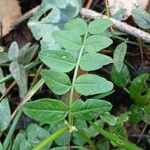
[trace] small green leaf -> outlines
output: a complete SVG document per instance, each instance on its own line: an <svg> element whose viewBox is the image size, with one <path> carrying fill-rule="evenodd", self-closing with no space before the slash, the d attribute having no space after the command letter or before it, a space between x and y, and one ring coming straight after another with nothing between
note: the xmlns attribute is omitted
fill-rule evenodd
<svg viewBox="0 0 150 150"><path fill-rule="evenodd" d="M96 19L96 20L90 23L89 26L89 32L92 34L101 34L102 33L107 29L113 24L109 19Z"/></svg>
<svg viewBox="0 0 150 150"><path fill-rule="evenodd" d="M26 104L25 105L23 109L23 112L29 117L35 120L39 121L43 123L47 123L49 124L53 122L58 122L62 120L66 117L68 109L68 108L64 102L58 100L50 99L46 98L48 99L42 99L32 102L30 102Z"/></svg>
<svg viewBox="0 0 150 150"><path fill-rule="evenodd" d="M116 69L116 71L120 72L123 66L123 62L126 54L127 49L127 45L126 42L122 42L124 43L119 44L116 48L114 52L114 65Z"/></svg>
<svg viewBox="0 0 150 150"><path fill-rule="evenodd" d="M26 135L25 131L20 131L17 135L12 146L12 150L20 150L20 148L21 142L25 140L26 139Z"/></svg>
<svg viewBox="0 0 150 150"><path fill-rule="evenodd" d="M128 69L126 65L124 64L120 72L117 72L116 68L113 66L111 74L111 79L114 84L120 87L124 87L129 83L130 79L130 74Z"/></svg>
<svg viewBox="0 0 150 150"><path fill-rule="evenodd" d="M26 130L21 130L17 135L14 141L12 148L12 150L21 150L26 148L26 145L25 147L23 146L24 144L29 146L27 150L32 150L33 147L49 136L50 133L48 132L49 131L41 127L36 124L31 123L31 125L30 123ZM45 150L49 150L50 144L44 149Z"/></svg>
<svg viewBox="0 0 150 150"><path fill-rule="evenodd" d="M19 93L21 98L24 98L25 94L26 96L27 90L27 83L28 85L27 78L27 74L23 65L18 63L17 61L14 61L10 64L9 69L13 77L16 81L19 88Z"/></svg>
<svg viewBox="0 0 150 150"><path fill-rule="evenodd" d="M65 28L68 30L73 31L78 34L81 35L83 35L87 32L88 28L87 24L83 19L79 18L76 18L70 21L65 24Z"/></svg>
<svg viewBox="0 0 150 150"><path fill-rule="evenodd" d="M56 70L56 71L65 72L69 72L75 67L76 61L75 59L69 52L61 50L57 51L53 50L49 51L41 51L39 54L39 58L49 67Z"/></svg>
<svg viewBox="0 0 150 150"><path fill-rule="evenodd" d="M143 107L144 108L144 112L148 113L149 115L150 113L150 104Z"/></svg>
<svg viewBox="0 0 150 150"><path fill-rule="evenodd" d="M136 105L141 106L148 104L150 100L150 89L147 84L146 81L148 80L149 76L149 74L147 73L143 73L145 74L142 74L134 79L131 83L129 88L129 92L130 96Z"/></svg>
<svg viewBox="0 0 150 150"><path fill-rule="evenodd" d="M122 115L117 116L117 123L118 125L122 125L123 127L123 123L128 121L129 119L129 117L131 113L130 111L125 111L127 112L120 114Z"/></svg>
<svg viewBox="0 0 150 150"><path fill-rule="evenodd" d="M47 148L47 144L48 146L50 142L51 143L55 140L63 135L68 131L68 127L67 126L65 127L60 129L55 132L46 138L32 149L33 150L43 150L46 146Z"/></svg>
<svg viewBox="0 0 150 150"><path fill-rule="evenodd" d="M9 124L11 119L11 115L9 103L7 99L3 99L0 103L0 132L4 131L6 128L7 130L7 128Z"/></svg>
<svg viewBox="0 0 150 150"><path fill-rule="evenodd" d="M28 127L27 126L26 132L28 139L28 140L31 144L33 149L34 145L35 146L50 135L49 131L41 127L36 124L31 123ZM43 149L45 150L49 150L49 148L51 144L49 144L48 148Z"/></svg>
<svg viewBox="0 0 150 150"><path fill-rule="evenodd" d="M97 142L97 146L96 144L97 147L97 150L110 150L110 141L106 139L101 139ZM117 150L117 149L116 148L116 150ZM119 150L119 149L118 148L118 150ZM120 150L121 150L121 149L120 148Z"/></svg>
<svg viewBox="0 0 150 150"><path fill-rule="evenodd" d="M91 35L93 36L89 36L86 41L85 46L85 50L88 52L99 52L101 50L106 48L112 44L113 42L109 37L105 36L95 35Z"/></svg>
<svg viewBox="0 0 150 150"><path fill-rule="evenodd" d="M9 55L5 52L1 52L0 55L0 65L9 61L8 56Z"/></svg>
<svg viewBox="0 0 150 150"><path fill-rule="evenodd" d="M83 55L80 62L80 66L82 70L89 71L93 71L101 68L105 65L107 65L111 63L113 63L113 61L111 57L104 55L96 53L88 53L84 55Z"/></svg>
<svg viewBox="0 0 150 150"><path fill-rule="evenodd" d="M84 146L84 144L88 142L88 139L79 131L81 131L85 132L85 130L87 135L88 130L87 132L88 128L88 126L86 122L86 121L75 118L74 124L78 131L77 132L73 132L73 136L72 140L73 138L73 143L76 145L78 145L82 146L80 145Z"/></svg>
<svg viewBox="0 0 150 150"><path fill-rule="evenodd" d="M131 113L130 118L129 118L131 123L136 124L138 124L142 119L144 115L144 113L142 109L140 109L142 108L135 105L131 105L129 111L130 109Z"/></svg>
<svg viewBox="0 0 150 150"><path fill-rule="evenodd" d="M101 114L101 119L105 122L109 124L111 126L115 126L117 123L117 117L114 116L109 113L107 113L102 115Z"/></svg>
<svg viewBox="0 0 150 150"><path fill-rule="evenodd" d="M114 18L119 21L120 21L124 19L126 10L124 9L120 9L111 17Z"/></svg>
<svg viewBox="0 0 150 150"><path fill-rule="evenodd" d="M144 10L140 9L133 9L132 11L132 15L134 20L137 25L143 29L150 29L150 14Z"/></svg>
<svg viewBox="0 0 150 150"><path fill-rule="evenodd" d="M144 112L144 117L143 115L142 119L146 124L150 125L150 114L145 111Z"/></svg>
<svg viewBox="0 0 150 150"><path fill-rule="evenodd" d="M3 47L0 46L0 53L4 51Z"/></svg>
<svg viewBox="0 0 150 150"><path fill-rule="evenodd" d="M47 70L43 70L42 72L42 76L44 80L47 85L54 93L58 95L62 95L68 92L70 88L71 84L70 77L69 79L68 75L62 72L59 72Z"/></svg>
<svg viewBox="0 0 150 150"><path fill-rule="evenodd" d="M78 77L75 83L75 87L76 91L83 95L92 95L102 93L104 93L113 89L113 84L109 81L108 81L104 78L97 75L91 74L84 74L86 75L82 75Z"/></svg>
<svg viewBox="0 0 150 150"><path fill-rule="evenodd" d="M53 35L54 38L57 43L61 45L59 46L61 46L67 49L74 50L76 51L77 50L81 49L82 45L82 40L80 36L75 32L67 30L61 30L54 32Z"/></svg>
<svg viewBox="0 0 150 150"><path fill-rule="evenodd" d="M22 141L20 145L20 149L23 150L31 150L32 148L31 144L30 143L27 139L26 139L22 140Z"/></svg>
<svg viewBox="0 0 150 150"><path fill-rule="evenodd" d="M110 132L117 135L121 137L123 137L127 140L128 139L127 136L127 132L124 126L120 124L118 126L118 124L114 126L111 126L109 130L110 130ZM117 144L112 142L112 143L115 147L115 144L117 147ZM128 149L127 148L127 150L128 150ZM136 150L136 149L135 148L135 150Z"/></svg>
<svg viewBox="0 0 150 150"><path fill-rule="evenodd" d="M13 61L17 59L19 55L19 48L17 43L15 42L13 42L10 46L8 52L8 54L9 60Z"/></svg>
<svg viewBox="0 0 150 150"><path fill-rule="evenodd" d="M71 109L71 111L74 117L85 120L90 120L95 118L102 114L104 114L106 112L110 111L112 106L109 102L97 99L89 99L84 102L82 100L78 100L73 103Z"/></svg>
<svg viewBox="0 0 150 150"><path fill-rule="evenodd" d="M2 143L0 141L0 150L4 150L3 147Z"/></svg>
<svg viewBox="0 0 150 150"><path fill-rule="evenodd" d="M0 84L0 92L1 94L5 94L6 90L5 83L6 82ZM3 77L3 72L1 68L0 69L0 80L3 79L4 75Z"/></svg>

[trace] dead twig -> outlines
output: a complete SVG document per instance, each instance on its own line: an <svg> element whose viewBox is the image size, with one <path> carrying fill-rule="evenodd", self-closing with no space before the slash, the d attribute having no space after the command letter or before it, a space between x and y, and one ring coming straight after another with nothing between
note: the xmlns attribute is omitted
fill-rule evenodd
<svg viewBox="0 0 150 150"><path fill-rule="evenodd" d="M83 7L80 13L83 17L88 18L94 19L99 18L109 19L108 18L114 23L113 27L121 31L133 36L143 40L144 41L148 43L150 43L150 34L134 27L130 25L126 24L128 23L121 22L115 19L110 17L110 18L100 13L98 13L92 10L84 8Z"/></svg>

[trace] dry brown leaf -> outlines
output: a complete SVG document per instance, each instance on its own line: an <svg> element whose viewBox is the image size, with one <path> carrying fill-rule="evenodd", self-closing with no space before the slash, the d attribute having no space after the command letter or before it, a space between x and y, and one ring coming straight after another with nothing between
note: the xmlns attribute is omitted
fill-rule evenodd
<svg viewBox="0 0 150 150"><path fill-rule="evenodd" d="M13 27L12 26L13 22L22 15L21 12L21 8L20 8L18 0L0 0L0 21L2 24L2 36L4 36L10 32Z"/></svg>
<svg viewBox="0 0 150 150"><path fill-rule="evenodd" d="M125 11L125 19L130 16L133 9L135 8L139 8L146 9L149 3L149 0L108 0L109 5L111 14L112 15L114 14L121 9L124 9Z"/></svg>

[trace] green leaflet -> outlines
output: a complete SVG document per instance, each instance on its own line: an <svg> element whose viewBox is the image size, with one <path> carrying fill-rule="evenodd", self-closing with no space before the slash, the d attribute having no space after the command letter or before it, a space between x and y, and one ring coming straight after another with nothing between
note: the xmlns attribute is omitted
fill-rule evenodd
<svg viewBox="0 0 150 150"><path fill-rule="evenodd" d="M104 114L106 112L110 111L112 106L111 105L109 102L97 99L89 99L84 102L82 100L78 100L73 103L71 109L73 116L79 119L86 120L90 120L95 118L102 114Z"/></svg>
<svg viewBox="0 0 150 150"><path fill-rule="evenodd" d="M88 28L87 24L84 20L79 18L76 18L70 21L65 24L65 29L72 31L80 35L83 35L87 32Z"/></svg>
<svg viewBox="0 0 150 150"><path fill-rule="evenodd" d="M75 32L74 32L67 30L60 30L55 32L54 32L53 36L56 42L61 46L67 49L74 50L74 51L79 50L82 46L82 40L80 36Z"/></svg>
<svg viewBox="0 0 150 150"><path fill-rule="evenodd" d="M0 46L0 53L4 51L3 47Z"/></svg>
<svg viewBox="0 0 150 150"><path fill-rule="evenodd" d="M88 52L99 52L101 50L106 48L112 44L113 42L109 37L98 35L91 35L93 36L89 36L86 41L85 46L85 50Z"/></svg>
<svg viewBox="0 0 150 150"><path fill-rule="evenodd" d="M126 42L122 42L124 43L119 44L116 48L114 52L114 57L113 55L114 59L114 65L117 72L120 72L122 70L123 64L127 49L127 45Z"/></svg>
<svg viewBox="0 0 150 150"><path fill-rule="evenodd" d="M120 87L124 87L129 83L130 79L130 74L128 69L126 65L124 63L123 66L120 72L117 71L114 65L112 68L111 77L111 78L114 84Z"/></svg>
<svg viewBox="0 0 150 150"><path fill-rule="evenodd" d="M44 80L47 85L55 94L62 95L68 92L70 88L71 84L70 77L69 79L68 75L62 72L59 72L47 70L43 70L42 73L41 73Z"/></svg>
<svg viewBox="0 0 150 150"><path fill-rule="evenodd" d="M0 93L4 94L6 91L5 83L1 83L0 86ZM0 67L0 79L3 79L4 78L2 69Z"/></svg>
<svg viewBox="0 0 150 150"><path fill-rule="evenodd" d="M149 74L147 73L143 73L145 74L142 74L134 79L131 83L129 88L129 92L130 96L136 105L141 106L147 105L149 103L150 97L150 89L147 84L146 81L148 80L149 76Z"/></svg>
<svg viewBox="0 0 150 150"><path fill-rule="evenodd" d="M9 55L5 52L1 52L0 55L0 65L9 61L8 56Z"/></svg>
<svg viewBox="0 0 150 150"><path fill-rule="evenodd" d="M89 32L92 34L101 34L102 33L107 29L113 24L109 19L97 19L95 20L89 24Z"/></svg>
<svg viewBox="0 0 150 150"><path fill-rule="evenodd" d="M104 92L111 91L113 88L113 84L109 81L108 81L104 78L101 77L97 75L91 74L84 74L86 75L82 75L78 77L75 83L75 87L76 91L83 95L92 95L102 93L106 93Z"/></svg>
<svg viewBox="0 0 150 150"><path fill-rule="evenodd" d="M48 137L50 133L49 134L48 130L45 129L37 125L37 124L32 123L30 124L29 125L26 130L21 130L17 135L14 141L12 148L12 150L23 150L21 149L25 150L25 148L28 148L28 150L32 150L32 148L44 139ZM49 145L43 150L48 150L50 146L50 143Z"/></svg>
<svg viewBox="0 0 150 150"><path fill-rule="evenodd" d="M68 110L68 108L64 102L57 100L45 98L46 99L40 99L36 101L27 103L24 107L23 110L24 113L29 117L40 122L47 123L49 124L53 122L58 122L62 120L66 117Z"/></svg>
<svg viewBox="0 0 150 150"><path fill-rule="evenodd" d="M47 65L51 68L57 71L64 72L70 72L75 66L76 62L75 58L68 52L66 51L57 50L59 51L50 50L52 51L41 51L39 54L39 58Z"/></svg>
<svg viewBox="0 0 150 150"><path fill-rule="evenodd" d="M11 115L9 103L7 99L3 99L0 103L0 132L4 131L6 128L7 130L7 128L9 124L11 119Z"/></svg>
<svg viewBox="0 0 150 150"><path fill-rule="evenodd" d="M14 60L16 61L14 61L10 64L9 69L13 77L16 81L19 88L20 97L22 98L26 95L27 91L27 83L28 85L27 78L27 74L23 65L18 63L18 61Z"/></svg>
<svg viewBox="0 0 150 150"><path fill-rule="evenodd" d="M140 9L133 9L132 11L132 15L134 20L137 25L143 29L150 29L150 14L144 10Z"/></svg>
<svg viewBox="0 0 150 150"><path fill-rule="evenodd" d="M111 63L113 63L113 61L111 57L104 55L96 53L88 53L84 55L83 55L80 62L80 66L82 70L89 71L93 71L101 68L105 65L107 65Z"/></svg>
<svg viewBox="0 0 150 150"><path fill-rule="evenodd" d="M15 42L13 42L10 46L8 52L8 56L9 60L13 61L18 59L19 55L19 48L17 43Z"/></svg>

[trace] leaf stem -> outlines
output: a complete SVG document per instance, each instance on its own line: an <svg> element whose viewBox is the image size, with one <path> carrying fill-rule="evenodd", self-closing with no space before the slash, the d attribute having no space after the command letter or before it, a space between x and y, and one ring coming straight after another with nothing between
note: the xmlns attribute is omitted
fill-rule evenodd
<svg viewBox="0 0 150 150"><path fill-rule="evenodd" d="M77 62L75 69L73 78L72 83L71 90L70 90L69 105L69 109L68 120L68 124L70 128L70 132L72 129L73 123L73 119L71 111L72 102L73 102L74 93L75 81L77 77L79 68L80 61L84 50L84 46L87 38L88 33L87 31L84 37L82 47L81 47Z"/></svg>

